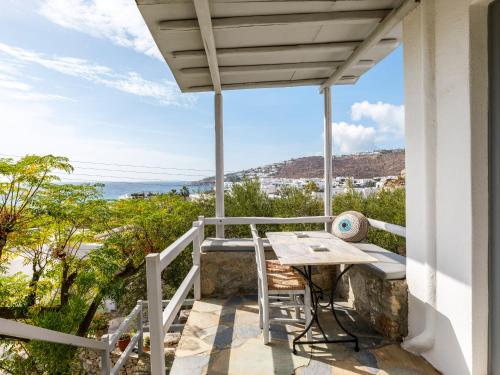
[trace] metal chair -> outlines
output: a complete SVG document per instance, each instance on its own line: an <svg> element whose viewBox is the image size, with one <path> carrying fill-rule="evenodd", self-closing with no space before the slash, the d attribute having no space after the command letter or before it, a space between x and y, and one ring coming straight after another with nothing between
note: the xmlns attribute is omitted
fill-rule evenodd
<svg viewBox="0 0 500 375"><path fill-rule="evenodd" d="M264 344L268 344L270 340L270 323L274 322L283 324L299 322L308 325L311 320L311 294L310 289L306 282L300 274L291 267L282 265L277 261L270 260L266 261L263 242L259 236L255 225L250 225L255 248L258 279L258 299L260 326L263 331ZM270 308L279 308L284 309L295 308L296 318L270 318ZM311 329L307 333L307 339L312 340ZM301 319L300 309L304 311L304 319Z"/></svg>

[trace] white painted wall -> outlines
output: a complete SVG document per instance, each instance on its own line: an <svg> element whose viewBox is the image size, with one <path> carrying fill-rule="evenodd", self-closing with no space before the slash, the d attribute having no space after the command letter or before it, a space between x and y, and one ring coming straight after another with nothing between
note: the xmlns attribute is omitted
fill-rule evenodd
<svg viewBox="0 0 500 375"><path fill-rule="evenodd" d="M409 338L417 336L427 327L434 324L434 341L423 355L439 370L446 374L487 374L487 122L487 87L485 77L486 49L485 8L487 1L455 0L426 0L404 21L406 128L407 197L407 276L410 294ZM435 300L429 290L433 282L428 276L433 264L433 249L435 249ZM425 314L426 310L434 313L432 318Z"/></svg>

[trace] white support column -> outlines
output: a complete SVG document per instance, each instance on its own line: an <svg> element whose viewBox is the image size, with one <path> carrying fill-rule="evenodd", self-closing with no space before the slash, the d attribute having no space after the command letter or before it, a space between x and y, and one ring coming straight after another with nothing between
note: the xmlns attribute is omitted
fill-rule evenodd
<svg viewBox="0 0 500 375"><path fill-rule="evenodd" d="M216 93L214 98L215 110L215 145L216 167L216 181L215 185L216 197L216 217L224 217L224 164L223 141L223 101L222 94ZM216 225L216 238L224 238L224 225Z"/></svg>
<svg viewBox="0 0 500 375"><path fill-rule="evenodd" d="M147 295L148 299L148 313L150 332L151 368L151 375L165 375L164 335L163 322L163 311L162 298L161 279L160 254L148 254L146 258Z"/></svg>
<svg viewBox="0 0 500 375"><path fill-rule="evenodd" d="M111 371L112 367L112 366L109 347L105 350L101 351L101 375L109 375ZM109 345L109 336L110 335L106 334L101 337L101 341Z"/></svg>
<svg viewBox="0 0 500 375"><path fill-rule="evenodd" d="M201 264L200 260L201 252L201 246L203 238L204 225L202 221L193 222L193 227L199 227L197 234L193 241L193 266L198 266L199 268ZM201 300L201 276L199 272L196 277L193 285L194 293L194 300Z"/></svg>
<svg viewBox="0 0 500 375"><path fill-rule="evenodd" d="M323 90L324 102L324 186L324 216L332 216L332 204L331 200L332 196L331 191L332 193L332 112L331 91L331 87L327 87ZM331 233L332 227L332 223L325 223L325 230Z"/></svg>

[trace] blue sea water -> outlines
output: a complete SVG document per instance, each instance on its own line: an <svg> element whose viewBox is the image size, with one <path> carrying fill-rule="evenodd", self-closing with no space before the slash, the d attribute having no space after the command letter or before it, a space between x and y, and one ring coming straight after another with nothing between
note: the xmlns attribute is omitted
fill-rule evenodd
<svg viewBox="0 0 500 375"><path fill-rule="evenodd" d="M132 193L165 193L174 190L179 191L184 185L188 188L191 194L202 193L213 189L213 184L193 184L193 182L187 181L165 181L163 182L160 181L156 182L102 182L104 185L103 192L104 198L109 200L129 197Z"/></svg>

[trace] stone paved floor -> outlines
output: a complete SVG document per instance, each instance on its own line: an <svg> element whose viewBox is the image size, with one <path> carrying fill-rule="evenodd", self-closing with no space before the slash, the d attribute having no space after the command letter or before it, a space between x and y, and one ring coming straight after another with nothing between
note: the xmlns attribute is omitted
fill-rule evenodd
<svg viewBox="0 0 500 375"><path fill-rule="evenodd" d="M320 375L339 374L410 375L439 374L423 359L406 352L396 343L384 340L366 324L356 318L352 310L344 307L341 319L346 327L359 334L361 351L354 352L352 344L335 344L298 347L297 355L292 355L291 342L301 326L283 325L272 326L272 340L270 345L264 345L258 323L258 311L255 296L235 296L226 300L206 300L195 302L175 354L175 358L170 375L196 375L200 374L217 375L260 375L275 374ZM332 336L338 333L331 311L323 311L320 318L327 334ZM276 313L285 316L290 313L278 311Z"/></svg>

